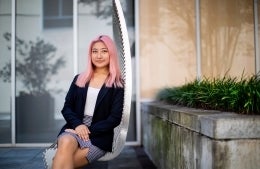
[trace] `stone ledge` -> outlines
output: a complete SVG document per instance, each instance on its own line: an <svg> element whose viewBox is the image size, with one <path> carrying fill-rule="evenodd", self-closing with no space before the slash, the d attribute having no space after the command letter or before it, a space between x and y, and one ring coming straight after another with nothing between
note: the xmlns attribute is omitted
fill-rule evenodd
<svg viewBox="0 0 260 169"><path fill-rule="evenodd" d="M245 115L222 113L224 114L220 114L205 116L201 117L200 121L201 127L201 133L212 138L217 139L245 139L245 138L249 139L260 138L260 116Z"/></svg>
<svg viewBox="0 0 260 169"><path fill-rule="evenodd" d="M188 168L193 169L253 169L260 168L260 158L259 154L260 146L259 132L260 128L260 116L242 115L226 112L202 110L187 108L188 107L173 106L158 102L142 102L141 106L142 143L145 150L157 168L170 169Z"/></svg>
<svg viewBox="0 0 260 169"><path fill-rule="evenodd" d="M229 112L225 112L210 110L204 110L191 108L183 107L172 105L163 104L159 102L143 102L144 105L149 105L149 112L155 116L162 119L196 132L197 132L213 139L245 139L245 138L249 139L253 138L260 139L260 116L256 115L242 115L234 113Z"/></svg>

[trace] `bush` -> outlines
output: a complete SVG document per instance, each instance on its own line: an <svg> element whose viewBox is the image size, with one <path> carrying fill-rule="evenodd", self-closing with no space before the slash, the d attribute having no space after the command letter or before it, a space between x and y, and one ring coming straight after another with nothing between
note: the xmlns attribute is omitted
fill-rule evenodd
<svg viewBox="0 0 260 169"><path fill-rule="evenodd" d="M256 114L260 115L260 82L259 75L254 75L248 78L237 80L237 78L225 77L221 79L204 79L200 81L196 80L179 87L165 88L160 91L156 96L157 100L165 101L171 104L175 104L185 106L196 108L211 109L223 111L229 111L241 114Z"/></svg>

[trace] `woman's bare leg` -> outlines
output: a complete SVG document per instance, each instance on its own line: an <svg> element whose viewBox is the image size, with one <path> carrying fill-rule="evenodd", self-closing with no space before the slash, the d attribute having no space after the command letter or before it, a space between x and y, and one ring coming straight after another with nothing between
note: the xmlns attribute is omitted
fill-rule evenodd
<svg viewBox="0 0 260 169"><path fill-rule="evenodd" d="M77 149L78 149L78 145L77 141L73 136L69 135L62 135L58 140L58 146L57 151L54 158L53 162L52 169L73 169L74 167L74 155Z"/></svg>
<svg viewBox="0 0 260 169"><path fill-rule="evenodd" d="M83 149L77 149L74 155L74 168L80 168L87 165L89 163L86 157L87 153L89 152L89 148L85 148Z"/></svg>

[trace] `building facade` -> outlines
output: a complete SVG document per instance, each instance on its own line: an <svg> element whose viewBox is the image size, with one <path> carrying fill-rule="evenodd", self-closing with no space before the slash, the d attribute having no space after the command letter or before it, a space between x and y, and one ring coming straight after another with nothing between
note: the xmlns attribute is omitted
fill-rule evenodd
<svg viewBox="0 0 260 169"><path fill-rule="evenodd" d="M57 133L64 122L60 112L69 86L74 75L85 69L88 47L90 40L100 34L107 34L113 36L112 23L112 0L97 1L81 0L0 0L0 89L2 96L0 103L0 131L2 136L0 140L0 146L21 145L37 145L48 144L55 140ZM130 40L133 70L133 93L132 106L129 129L127 140L127 144L141 144L140 130L140 102L144 100L153 100L157 92L162 88L172 86L178 86L195 79L229 76L240 77L255 74L260 70L258 21L259 23L259 2L255 0L133 0L120 0L125 14Z"/></svg>

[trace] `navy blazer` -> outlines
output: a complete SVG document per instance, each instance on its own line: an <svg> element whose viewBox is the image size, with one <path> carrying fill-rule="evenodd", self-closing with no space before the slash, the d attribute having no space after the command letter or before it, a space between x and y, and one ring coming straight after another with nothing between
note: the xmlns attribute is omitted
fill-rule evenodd
<svg viewBox="0 0 260 169"><path fill-rule="evenodd" d="M90 131L90 139L92 144L96 146L105 151L112 151L113 138L114 134L114 128L120 124L122 116L123 106L124 93L124 89L119 87L106 87L105 83L101 88L97 98L91 125L88 127ZM88 87L89 83L87 83L85 87L78 87L75 83L78 75L74 77L73 81L70 86L69 90L66 96L64 106L61 112L66 120L66 124L64 126L61 130L60 135L66 129L75 129L79 125L83 124L84 112L85 105L86 101Z"/></svg>

